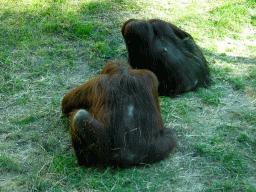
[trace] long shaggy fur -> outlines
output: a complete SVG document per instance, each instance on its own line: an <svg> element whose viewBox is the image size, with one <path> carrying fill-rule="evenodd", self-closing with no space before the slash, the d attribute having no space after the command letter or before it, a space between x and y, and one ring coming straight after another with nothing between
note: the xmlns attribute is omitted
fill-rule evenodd
<svg viewBox="0 0 256 192"><path fill-rule="evenodd" d="M62 100L62 113L71 118L71 134L72 144L78 160L79 165L89 166L93 163L99 162L124 167L131 165L143 163L152 163L164 159L173 150L177 143L177 137L174 131L163 126L163 122L161 117L157 89L158 85L158 81L155 75L149 70L133 70L130 65L125 62L120 60L116 60L107 63L100 74L67 93Z"/></svg>
<svg viewBox="0 0 256 192"><path fill-rule="evenodd" d="M172 24L158 19L154 19L146 21L142 20L130 19L123 24L122 32L129 54L130 65L134 68L143 69L148 69L155 73L160 83L158 91L159 91L159 95L170 96L170 97L192 90L194 90L199 87L206 87L211 81L209 71L208 64L201 51L194 41L191 35Z"/></svg>

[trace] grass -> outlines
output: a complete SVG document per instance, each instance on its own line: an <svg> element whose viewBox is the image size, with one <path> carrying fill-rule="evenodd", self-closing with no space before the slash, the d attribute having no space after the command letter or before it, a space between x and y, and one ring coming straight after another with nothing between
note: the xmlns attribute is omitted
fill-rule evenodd
<svg viewBox="0 0 256 192"><path fill-rule="evenodd" d="M255 35L256 1L252 0L179 1L145 0L134 1L128 0L95 1L85 0L76 1L58 0L36 0L10 1L0 0L0 191L210 191L255 191L256 169L256 102L256 78ZM159 163L126 169L119 169L96 167L86 168L78 166L70 141L69 121L62 117L60 104L63 96L71 89L97 74L107 61L117 58L127 59L127 51L120 31L123 23L130 18L144 19L159 18L175 24L190 33L202 49L209 63L213 80L212 85L206 89L201 89L173 98L160 97L161 112L167 127L173 127L179 135L179 146L171 156Z"/></svg>

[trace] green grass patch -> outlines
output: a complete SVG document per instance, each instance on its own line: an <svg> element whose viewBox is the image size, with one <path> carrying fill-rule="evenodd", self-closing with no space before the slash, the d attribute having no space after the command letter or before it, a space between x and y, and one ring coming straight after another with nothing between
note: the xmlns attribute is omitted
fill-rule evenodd
<svg viewBox="0 0 256 192"><path fill-rule="evenodd" d="M202 89L201 87L198 91L200 97L203 101L204 103L209 104L217 105L221 104L221 99L223 96L224 87L220 86L215 86L213 85L207 89Z"/></svg>
<svg viewBox="0 0 256 192"><path fill-rule="evenodd" d="M252 16L251 19L251 24L254 26L256 26L256 16Z"/></svg>
<svg viewBox="0 0 256 192"><path fill-rule="evenodd" d="M217 166L218 165L222 165L216 169L213 167L205 168L206 173L208 168L215 174L220 176L220 179L211 178L207 181L213 181L211 186L209 186L209 191L211 191L218 186L226 190L235 188L238 189L252 189L254 185L250 184L246 184L243 180L238 181L234 178L238 175L241 176L245 174L252 174L251 170L250 165L246 163L251 161L247 154L247 150L245 151L241 149L249 144L254 148L250 138L247 134L241 132L241 130L246 131L244 128L234 125L222 125L213 130L214 134L203 136L198 137L193 145L195 150L195 156L199 156L205 158L206 161L210 161ZM221 178L224 174L225 176L228 172L228 178Z"/></svg>
<svg viewBox="0 0 256 192"><path fill-rule="evenodd" d="M97 14L101 14L99 13L105 12L109 10L110 10L111 6L112 6L111 2L107 1L100 1L98 2L90 1L85 3L84 2L81 6L81 9L82 13Z"/></svg>
<svg viewBox="0 0 256 192"><path fill-rule="evenodd" d="M245 111L236 111L232 112L234 116L234 117L246 120L246 121L252 125L255 125L256 123L256 113L255 111L251 111L247 110Z"/></svg>
<svg viewBox="0 0 256 192"><path fill-rule="evenodd" d="M15 119L11 119L11 121L17 124L24 125L35 122L36 121L36 117L34 115L30 115L26 117L19 120Z"/></svg>
<svg viewBox="0 0 256 192"><path fill-rule="evenodd" d="M231 31L241 32L241 25L245 24L246 23L250 21L244 17L244 15L248 15L248 10L244 8L242 4L236 3L231 3L226 5L217 7L210 11L210 15L211 14L209 23L211 27L212 27L216 30L220 37L223 37L227 35Z"/></svg>
<svg viewBox="0 0 256 192"><path fill-rule="evenodd" d="M54 158L53 162L51 166L51 169L59 173L60 173L64 174L62 173L69 174L69 173L73 174L73 170L72 172L71 168L75 168L77 167L76 164L77 166L76 160L74 155L70 156L65 155L61 154L57 154Z"/></svg>
<svg viewBox="0 0 256 192"><path fill-rule="evenodd" d="M0 155L0 174L1 172L3 173L4 171L11 172L19 172L21 171L21 167L17 162L13 161L13 159L5 155L1 154Z"/></svg>
<svg viewBox="0 0 256 192"><path fill-rule="evenodd" d="M241 78L243 77L234 77L236 78L231 78L227 79L230 81L228 82L231 82L235 89L239 90L245 87L246 86L245 81Z"/></svg>

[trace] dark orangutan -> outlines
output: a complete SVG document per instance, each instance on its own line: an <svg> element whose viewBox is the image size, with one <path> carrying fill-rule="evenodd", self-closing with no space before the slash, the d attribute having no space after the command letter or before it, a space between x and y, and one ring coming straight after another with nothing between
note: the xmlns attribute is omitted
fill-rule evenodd
<svg viewBox="0 0 256 192"><path fill-rule="evenodd" d="M165 128L161 117L157 90L158 82L156 77L150 70L133 70L129 64L120 60L116 60L107 63L100 74L72 90L65 95L62 101L62 113L71 118L71 137L72 143L79 165L89 166L96 163L126 167L131 165L157 162L167 157L177 144L178 139L174 131L169 128Z"/></svg>
<svg viewBox="0 0 256 192"><path fill-rule="evenodd" d="M129 55L130 65L135 69L148 69L155 73L160 83L158 89L159 95L170 96L170 97L201 87L207 86L210 82L210 78L208 64L199 47L195 43L191 35L172 24L158 19L149 20L147 21L131 19L124 23L122 30L122 34L125 40Z"/></svg>

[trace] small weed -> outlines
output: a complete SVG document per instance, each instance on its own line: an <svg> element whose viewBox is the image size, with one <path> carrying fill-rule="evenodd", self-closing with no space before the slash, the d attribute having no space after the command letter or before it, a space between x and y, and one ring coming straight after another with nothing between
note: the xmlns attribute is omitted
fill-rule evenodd
<svg viewBox="0 0 256 192"><path fill-rule="evenodd" d="M13 171L16 172L20 172L21 170L21 166L15 162L9 157L5 155L1 154L0 155L0 172L9 172Z"/></svg>
<svg viewBox="0 0 256 192"><path fill-rule="evenodd" d="M217 105L221 104L221 97L223 96L222 92L223 94L223 87L212 87L208 89L199 89L198 91L199 95L202 99L204 103L209 104Z"/></svg>
<svg viewBox="0 0 256 192"><path fill-rule="evenodd" d="M249 138L246 134L242 134L238 137L238 141L242 143L248 141L249 139Z"/></svg>
<svg viewBox="0 0 256 192"><path fill-rule="evenodd" d="M251 24L254 26L256 26L256 16L252 16L251 19Z"/></svg>
<svg viewBox="0 0 256 192"><path fill-rule="evenodd" d="M245 82L242 77L236 77L232 78L229 78L228 81L233 85L235 89L239 90L244 88L246 86Z"/></svg>
<svg viewBox="0 0 256 192"><path fill-rule="evenodd" d="M84 24L80 23L79 22L76 26L76 30L75 31L76 35L81 37L86 35L90 35L88 34L92 33L93 28L93 24L91 23Z"/></svg>
<svg viewBox="0 0 256 192"><path fill-rule="evenodd" d="M235 50L232 48L228 48L227 47L226 52L233 52Z"/></svg>
<svg viewBox="0 0 256 192"><path fill-rule="evenodd" d="M93 50L99 52L97 53L102 53L107 54L107 52L108 44L105 42L98 42L94 45Z"/></svg>
<svg viewBox="0 0 256 192"><path fill-rule="evenodd" d="M230 72L234 71L231 66L227 65L226 66L225 64L224 69L226 72Z"/></svg>
<svg viewBox="0 0 256 192"><path fill-rule="evenodd" d="M238 40L240 39L240 36L238 34L234 34L232 35L233 39Z"/></svg>

